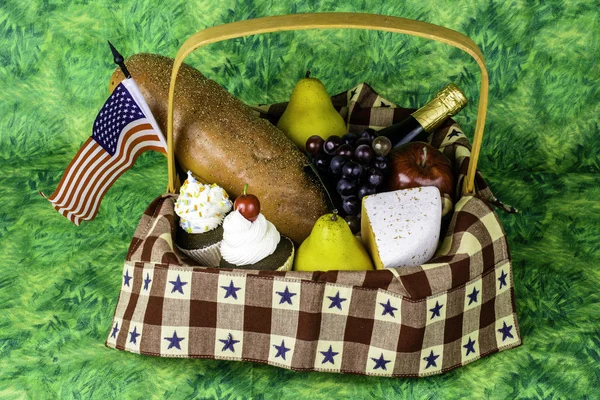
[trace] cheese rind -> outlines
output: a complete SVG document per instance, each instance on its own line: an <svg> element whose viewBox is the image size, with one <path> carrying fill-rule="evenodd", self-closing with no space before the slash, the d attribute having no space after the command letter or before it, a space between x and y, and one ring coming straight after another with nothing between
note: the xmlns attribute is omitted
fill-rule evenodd
<svg viewBox="0 0 600 400"><path fill-rule="evenodd" d="M436 187L421 187L382 193L364 197L362 202L361 237L372 258L377 269L413 266L421 265L431 259L434 254L438 244L440 234L442 205L440 193Z"/></svg>

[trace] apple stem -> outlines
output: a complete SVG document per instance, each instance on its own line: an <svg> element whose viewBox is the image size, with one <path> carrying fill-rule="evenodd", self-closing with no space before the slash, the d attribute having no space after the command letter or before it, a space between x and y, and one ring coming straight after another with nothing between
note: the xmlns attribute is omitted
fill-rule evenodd
<svg viewBox="0 0 600 400"><path fill-rule="evenodd" d="M421 167L424 168L425 166L426 159L427 155L427 148L425 147L423 147L423 158L421 163Z"/></svg>
<svg viewBox="0 0 600 400"><path fill-rule="evenodd" d="M243 191L243 195L246 196L247 194L247 189L249 185L247 184L245 184Z"/></svg>
<svg viewBox="0 0 600 400"><path fill-rule="evenodd" d="M308 69L306 72L305 78L309 78L310 76L310 72Z"/></svg>
<svg viewBox="0 0 600 400"><path fill-rule="evenodd" d="M332 221L337 221L337 217L338 213L337 209L334 209L333 212L333 214L331 218Z"/></svg>

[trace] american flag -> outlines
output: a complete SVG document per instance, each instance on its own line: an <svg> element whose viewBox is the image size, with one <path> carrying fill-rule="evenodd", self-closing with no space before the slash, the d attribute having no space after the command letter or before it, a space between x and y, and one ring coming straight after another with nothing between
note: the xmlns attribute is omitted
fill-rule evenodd
<svg viewBox="0 0 600 400"><path fill-rule="evenodd" d="M67 168L56 190L50 197L40 194L49 200L57 211L78 226L84 220L88 221L95 218L102 198L115 181L126 171L131 168L140 154L147 150L154 150L167 154L167 146L161 131L134 80L129 78L119 83L100 111L95 120L92 135L82 146Z"/></svg>

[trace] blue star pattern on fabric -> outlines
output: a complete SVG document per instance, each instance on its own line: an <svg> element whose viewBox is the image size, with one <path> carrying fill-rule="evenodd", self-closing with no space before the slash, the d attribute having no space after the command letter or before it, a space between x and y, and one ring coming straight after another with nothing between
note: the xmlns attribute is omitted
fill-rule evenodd
<svg viewBox="0 0 600 400"><path fill-rule="evenodd" d="M328 351L322 351L320 352L324 357L322 364L326 364L324 363L329 362L332 364L335 364L334 359L335 356L339 354L339 352L333 352L332 347L330 344Z"/></svg>
<svg viewBox="0 0 600 400"><path fill-rule="evenodd" d="M453 129L451 133L448 136L448 138L457 137L461 134L461 132L455 129Z"/></svg>
<svg viewBox="0 0 600 400"><path fill-rule="evenodd" d="M423 360L427 361L427 364L425 368L426 369L433 366L437 368L436 359L440 357L440 355L434 355L433 351L433 349L428 357L424 357Z"/></svg>
<svg viewBox="0 0 600 400"><path fill-rule="evenodd" d="M226 292L224 298L232 297L237 300L238 299L237 295L237 291L241 289L241 287L235 287L233 283L233 280L231 280L229 286L222 286L220 287L226 290Z"/></svg>
<svg viewBox="0 0 600 400"><path fill-rule="evenodd" d="M441 315L440 312L441 308L445 305L440 305L438 301L436 301L436 305L432 308L428 310L432 312L431 318L429 319L432 319L437 316L438 317L442 316Z"/></svg>
<svg viewBox="0 0 600 400"><path fill-rule="evenodd" d="M382 316L384 316L387 314L391 315L394 319L395 318L394 311L398 310L398 308L392 306L390 302L390 299L388 299L387 303L379 303L383 308Z"/></svg>
<svg viewBox="0 0 600 400"><path fill-rule="evenodd" d="M130 336L130 343L137 344L137 337L141 336L141 334L137 333L137 327L134 327L134 330L131 332L128 333L132 336Z"/></svg>
<svg viewBox="0 0 600 400"><path fill-rule="evenodd" d="M474 344L475 346L476 341L473 340L469 337L468 343L463 346L466 350L466 352L465 356L467 356L471 353L475 353Z"/></svg>
<svg viewBox="0 0 600 400"><path fill-rule="evenodd" d="M170 349L174 347L180 350L181 350L180 343L180 342L186 338L182 337L180 339L177 335L176 331L175 330L172 337L165 337L164 339L169 341L170 342L169 345L167 349Z"/></svg>
<svg viewBox="0 0 600 400"><path fill-rule="evenodd" d="M499 285L499 289L502 289L503 286L507 286L506 279L508 275L502 269L502 272L499 278L498 277Z"/></svg>
<svg viewBox="0 0 600 400"><path fill-rule="evenodd" d="M348 299L344 298L341 298L340 295L339 291L338 291L335 296L327 296L331 301L329 308L330 309L334 307L336 307L340 310L342 310L342 304L340 304Z"/></svg>
<svg viewBox="0 0 600 400"><path fill-rule="evenodd" d="M277 294L281 296L281 298L279 304L283 304L285 302L291 305L292 305L292 296L294 296L298 293L294 293L290 292L288 286L286 286L284 291L282 292L276 292Z"/></svg>
<svg viewBox="0 0 600 400"><path fill-rule="evenodd" d="M478 302L477 297L480 292L480 291L476 290L478 289L474 287L472 293L468 295L469 301L468 305L470 305L474 302Z"/></svg>
<svg viewBox="0 0 600 400"><path fill-rule="evenodd" d="M176 291L177 291L182 294L184 294L183 290L183 286L187 285L187 282L182 282L180 278L180 276L178 273L177 279L174 281L169 281L173 286L171 293L173 293Z"/></svg>
<svg viewBox="0 0 600 400"><path fill-rule="evenodd" d="M126 274L124 276L123 274L124 280L124 285L131 287L130 286L130 281L132 278L132 277L128 275L128 270L126 270Z"/></svg>
<svg viewBox="0 0 600 400"><path fill-rule="evenodd" d="M282 340L281 346L273 345L277 350L277 352L274 358L281 357L285 360L286 360L286 353L292 349L290 348L286 348L285 345L284 340Z"/></svg>
<svg viewBox="0 0 600 400"><path fill-rule="evenodd" d="M121 330L118 327L118 321L113 328L111 335L111 337L116 338L117 333Z"/></svg>
<svg viewBox="0 0 600 400"><path fill-rule="evenodd" d="M223 346L222 351L230 350L231 352L235 352L234 346L235 344L241 342L238 340L234 340L231 333L229 333L227 339L219 339L219 341L223 343L224 347Z"/></svg>
<svg viewBox="0 0 600 400"><path fill-rule="evenodd" d="M149 289L149 285L152 281L149 277L149 273L147 273L147 276L145 280L144 281L144 290L148 290Z"/></svg>
<svg viewBox="0 0 600 400"><path fill-rule="evenodd" d="M513 326L512 325L508 326L507 325L505 321L503 324L503 327L500 329L498 329L498 332L502 333L502 341L504 341L508 338L514 338L511 332Z"/></svg>
<svg viewBox="0 0 600 400"><path fill-rule="evenodd" d="M383 354L384 353L382 353L379 358L377 358L371 357L371 361L372 359L375 363L374 370L379 369L387 370L386 365L392 360L385 360Z"/></svg>

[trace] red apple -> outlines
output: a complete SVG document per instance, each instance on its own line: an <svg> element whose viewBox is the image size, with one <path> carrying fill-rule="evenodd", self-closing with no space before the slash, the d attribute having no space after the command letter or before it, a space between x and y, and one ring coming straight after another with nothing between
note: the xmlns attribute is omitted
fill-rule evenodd
<svg viewBox="0 0 600 400"><path fill-rule="evenodd" d="M246 184L243 191L243 194L237 198L234 203L234 210L240 211L240 214L250 221L255 221L260 213L260 203L257 197L251 194L247 194L248 183Z"/></svg>
<svg viewBox="0 0 600 400"><path fill-rule="evenodd" d="M436 186L442 194L445 193L449 194L452 200L454 192L454 178L450 160L437 149L426 143L422 142L410 142L392 149L388 155L390 163L390 173L386 181L386 188L390 191L425 186Z"/></svg>

